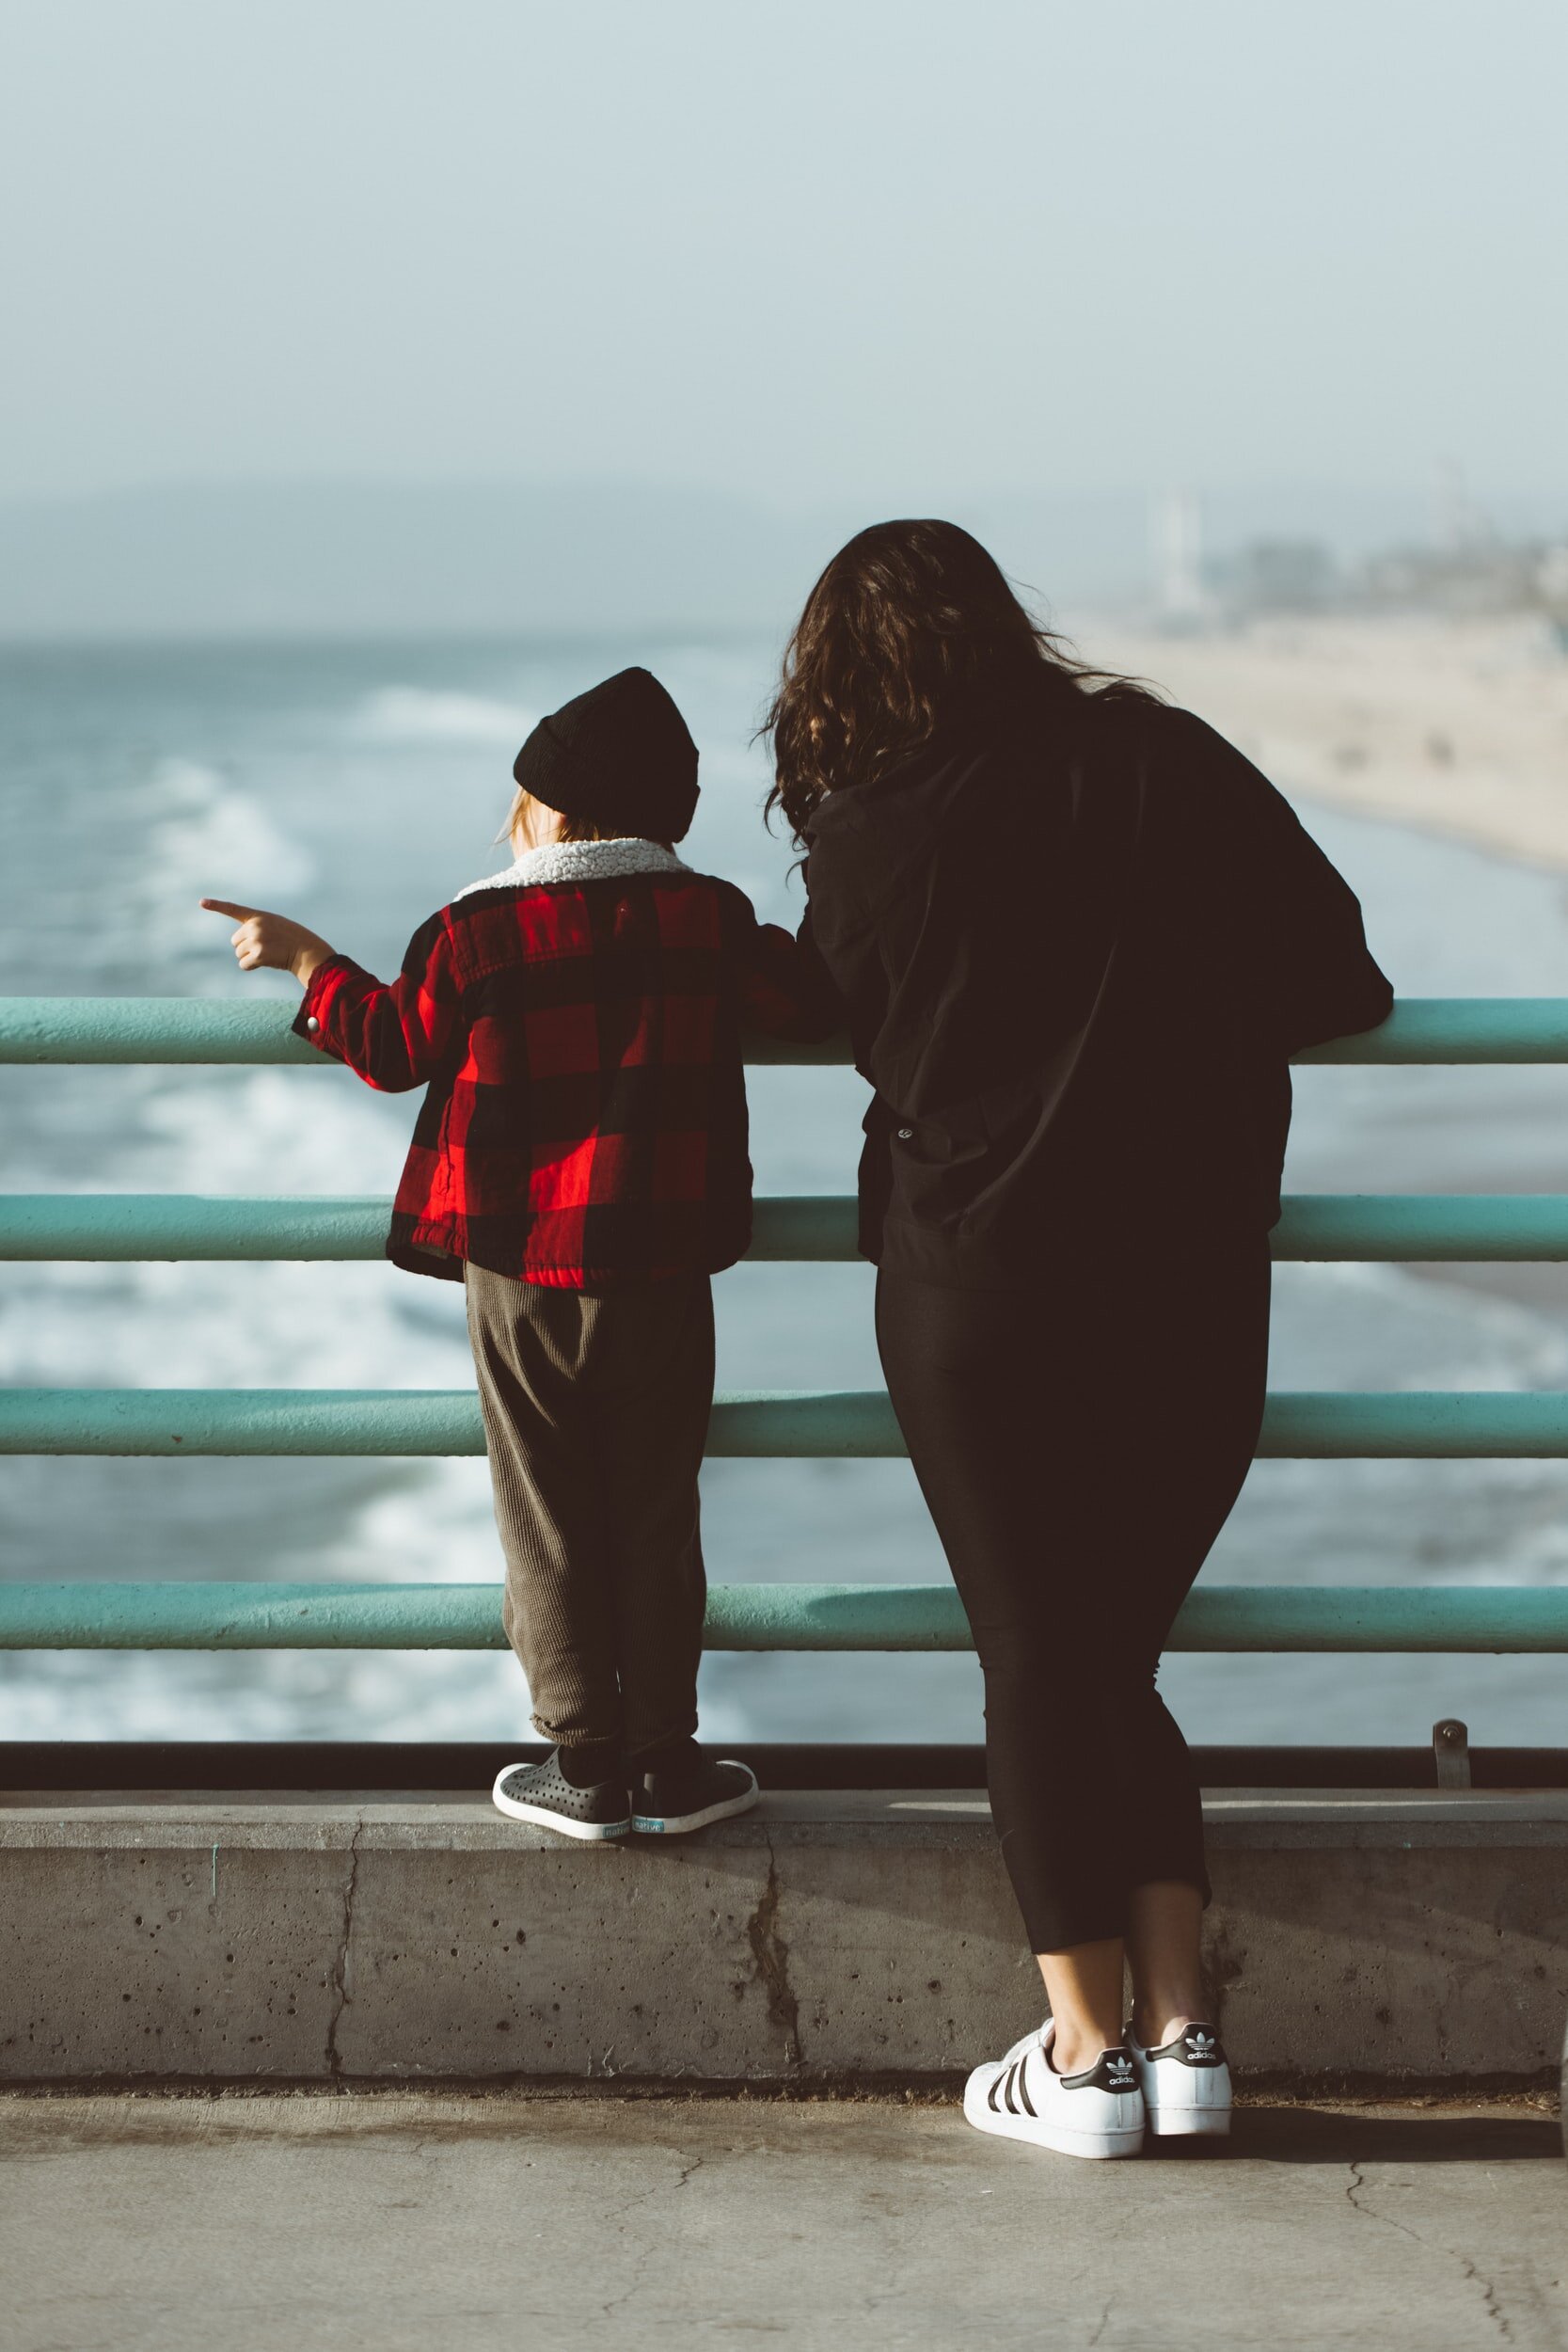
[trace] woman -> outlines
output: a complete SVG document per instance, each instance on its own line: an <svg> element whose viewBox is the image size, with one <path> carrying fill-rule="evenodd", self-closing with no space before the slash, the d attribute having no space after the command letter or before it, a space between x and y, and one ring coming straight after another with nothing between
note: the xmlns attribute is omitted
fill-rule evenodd
<svg viewBox="0 0 1568 2352"><path fill-rule="evenodd" d="M1161 1647L1246 1476L1263 1413L1270 1294L1269 1228L1277 1220L1292 1051L1386 1019L1392 990L1367 950L1357 900L1264 777L1203 723L1133 683L1085 669L1029 618L989 553L950 523L906 520L863 532L828 564L793 635L770 719L778 803L809 856L805 930L845 1003L857 1065L874 1089L861 1168L861 1249L879 1265L877 1332L891 1397L972 1627L985 1677L989 1788L1003 1851L1050 1999L1049 2024L970 2077L964 2109L978 2127L1085 2156L1136 2153L1146 2132L1225 2131L1230 2079L1201 1987L1198 1924L1208 1896L1198 1790L1184 1740L1154 1687ZM1134 2000L1124 2035L1124 1962Z"/></svg>

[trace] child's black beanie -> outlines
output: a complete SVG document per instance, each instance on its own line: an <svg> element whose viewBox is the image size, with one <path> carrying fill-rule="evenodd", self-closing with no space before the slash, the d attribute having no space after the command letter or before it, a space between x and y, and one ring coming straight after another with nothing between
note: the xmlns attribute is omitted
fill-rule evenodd
<svg viewBox="0 0 1568 2352"><path fill-rule="evenodd" d="M517 785L553 810L603 830L673 842L688 832L698 803L698 750L672 696L649 671L637 666L619 673L563 705L535 726L516 756L513 771Z"/></svg>

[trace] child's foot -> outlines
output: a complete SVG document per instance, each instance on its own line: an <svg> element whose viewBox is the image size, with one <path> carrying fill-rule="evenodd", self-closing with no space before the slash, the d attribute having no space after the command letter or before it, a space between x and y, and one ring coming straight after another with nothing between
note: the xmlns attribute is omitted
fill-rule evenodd
<svg viewBox="0 0 1568 2352"><path fill-rule="evenodd" d="M515 1764L503 1769L495 1781L492 1793L495 1805L508 1817L535 1823L579 1840L595 1841L626 1836L632 1826L625 1776L579 1788L561 1771L559 1749L540 1764Z"/></svg>
<svg viewBox="0 0 1568 2352"><path fill-rule="evenodd" d="M709 1760L692 1740L682 1754L653 1770L634 1772L631 1793L632 1827L640 1833L672 1835L689 1833L747 1810L756 1802L759 1791L755 1776L747 1765L730 1760Z"/></svg>

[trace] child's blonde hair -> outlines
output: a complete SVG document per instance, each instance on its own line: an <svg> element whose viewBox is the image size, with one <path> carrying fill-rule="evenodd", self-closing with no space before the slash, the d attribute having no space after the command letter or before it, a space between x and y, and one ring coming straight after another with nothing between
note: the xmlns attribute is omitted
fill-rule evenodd
<svg viewBox="0 0 1568 2352"><path fill-rule="evenodd" d="M588 819L572 818L562 812L551 811L559 818L560 829L555 837L560 843L579 843L628 837L621 833L609 832ZM497 843L515 842L519 823L531 808L548 805L539 802L536 796L518 786L503 826L495 838ZM673 844L666 842L659 845L671 849Z"/></svg>
<svg viewBox="0 0 1568 2352"><path fill-rule="evenodd" d="M533 795L518 786L503 826L495 838L498 844L515 840L520 823L531 808L545 805ZM559 816L561 829L557 838L563 842L597 841L604 837L600 828L584 820L572 818L560 812L551 812Z"/></svg>

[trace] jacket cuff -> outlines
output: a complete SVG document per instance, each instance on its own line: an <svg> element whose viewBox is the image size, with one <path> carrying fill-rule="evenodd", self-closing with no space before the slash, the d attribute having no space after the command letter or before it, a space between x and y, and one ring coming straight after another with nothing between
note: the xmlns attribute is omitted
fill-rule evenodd
<svg viewBox="0 0 1568 2352"><path fill-rule="evenodd" d="M298 1011L292 1025L293 1033L319 1051L332 1052L327 1034L326 1015L331 1000L351 967L349 958L333 955L317 965L306 986Z"/></svg>

